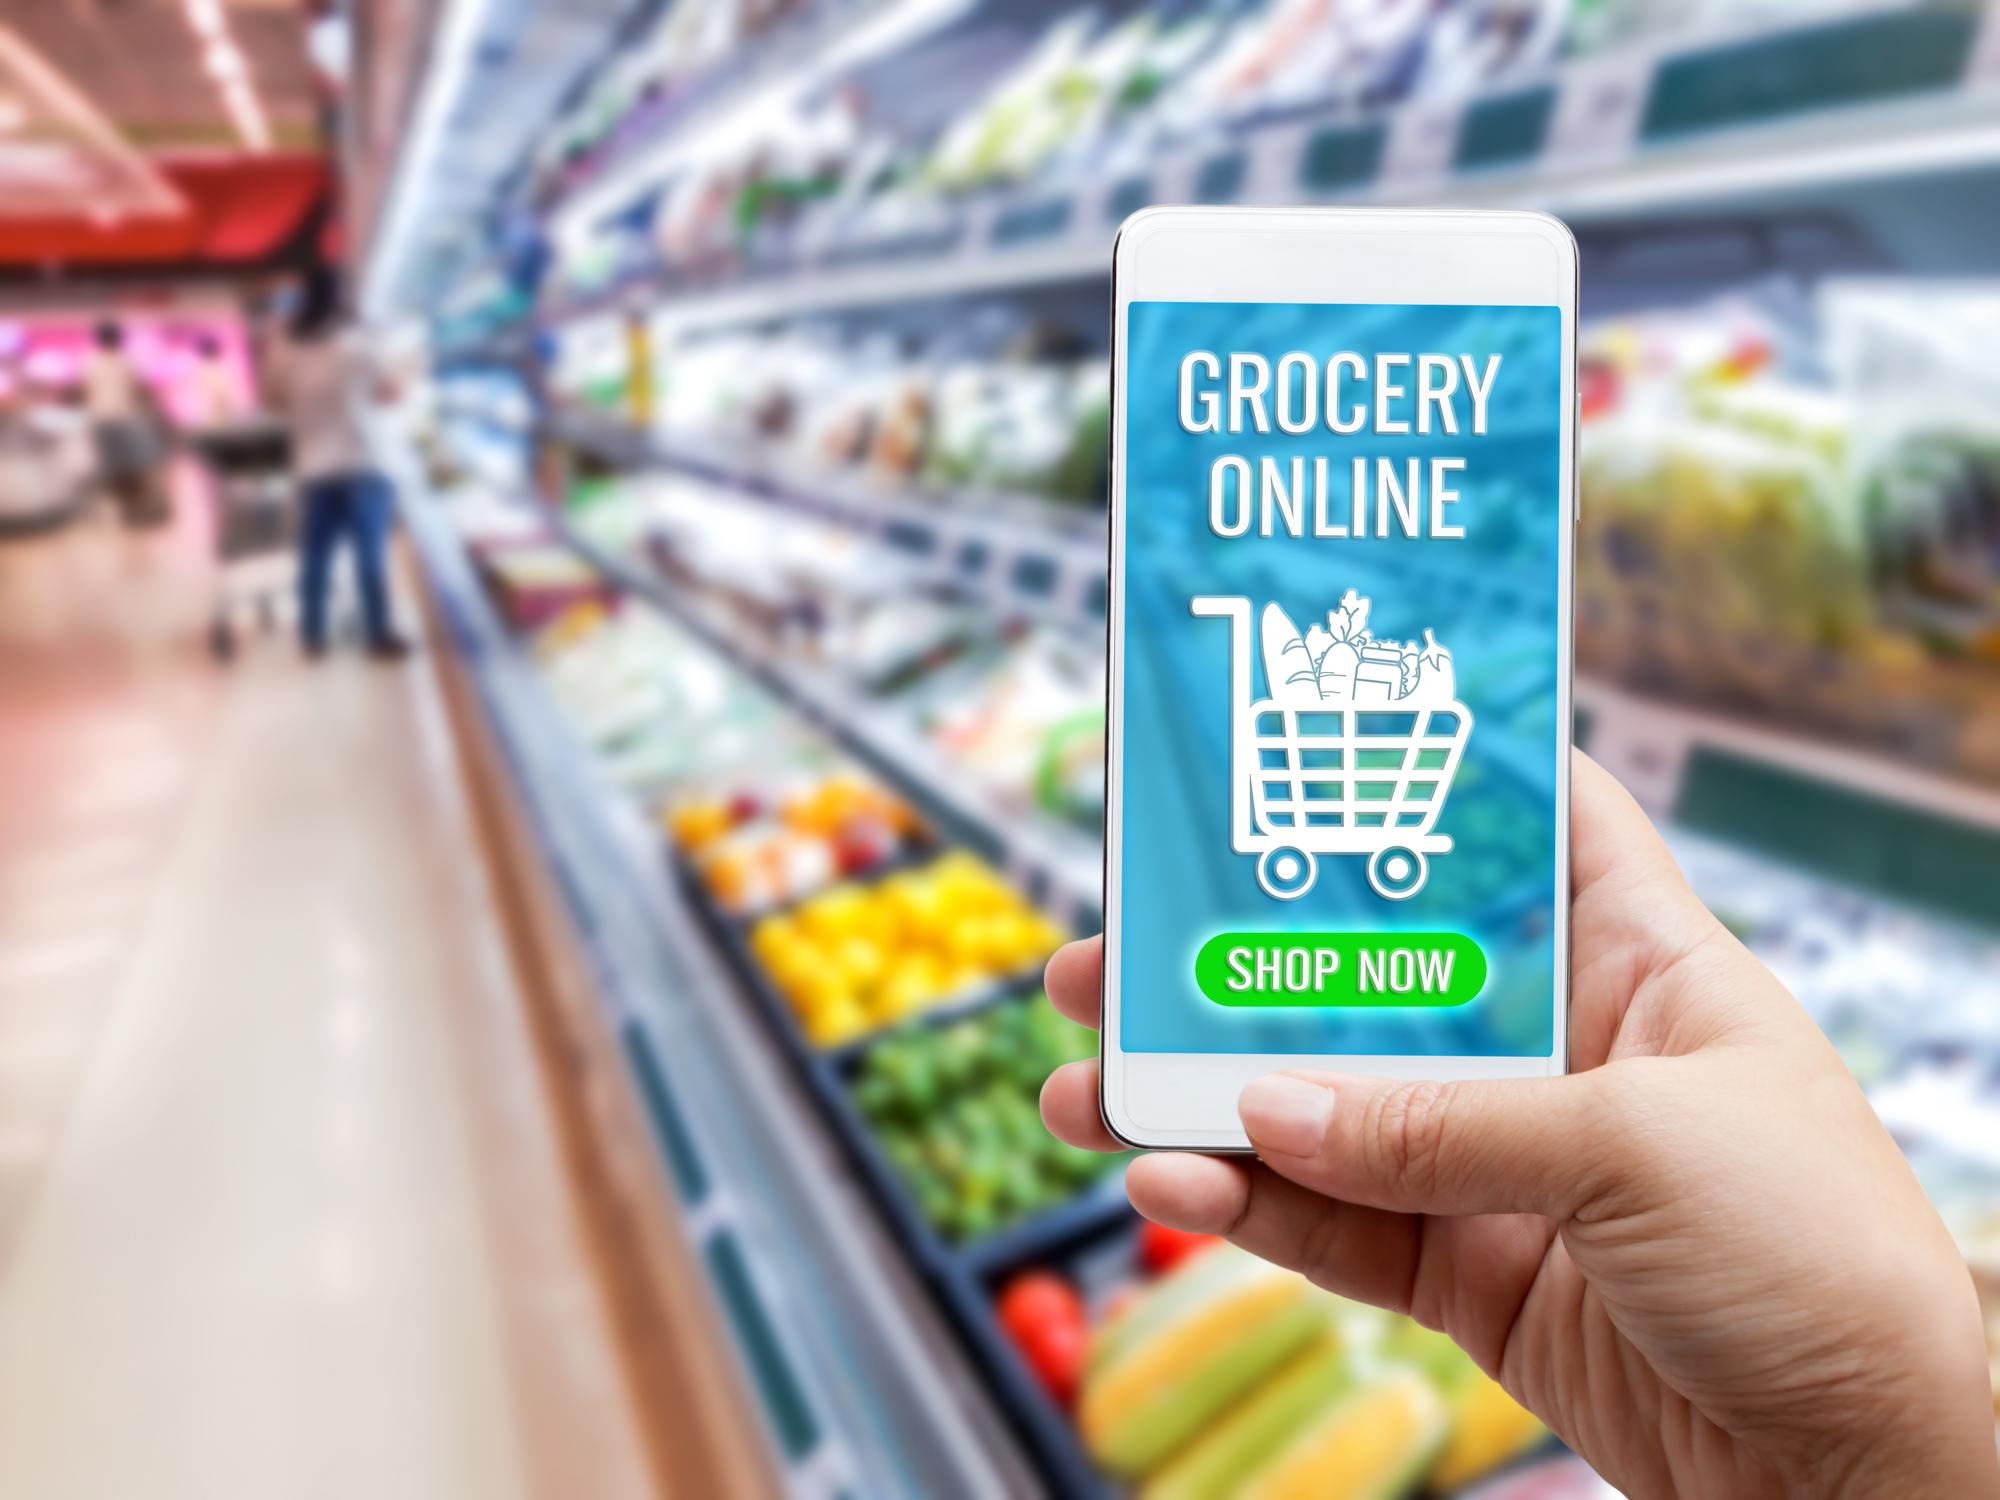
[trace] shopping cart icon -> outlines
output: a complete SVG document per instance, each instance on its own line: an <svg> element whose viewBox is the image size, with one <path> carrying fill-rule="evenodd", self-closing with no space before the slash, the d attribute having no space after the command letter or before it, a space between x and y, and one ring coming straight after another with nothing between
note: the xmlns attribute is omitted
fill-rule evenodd
<svg viewBox="0 0 2000 1500"><path fill-rule="evenodd" d="M1349 590L1341 608L1329 612L1332 634L1317 626L1301 637L1275 603L1266 606L1263 622L1265 665L1271 696L1252 701L1250 599L1200 596L1190 601L1193 615L1230 620L1231 845L1235 853L1255 856L1257 883L1273 899L1295 900L1313 887L1321 855L1365 855L1370 888L1387 900L1405 900L1424 887L1429 857L1451 851L1452 838L1433 831L1473 727L1471 711L1455 697L1449 654L1429 636L1422 648L1377 641L1364 630L1369 601Z"/></svg>

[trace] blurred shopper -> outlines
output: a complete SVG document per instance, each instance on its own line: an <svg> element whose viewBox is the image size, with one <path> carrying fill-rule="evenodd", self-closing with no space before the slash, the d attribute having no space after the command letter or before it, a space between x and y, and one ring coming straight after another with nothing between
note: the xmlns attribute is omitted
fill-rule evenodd
<svg viewBox="0 0 2000 1500"><path fill-rule="evenodd" d="M352 541L367 651L376 658L395 659L408 653L408 643L392 628L385 551L393 521L394 493L387 479L372 465L354 404L364 393L377 400L390 394L343 317L340 277L331 267L317 266L302 281L287 338L279 340L272 351L271 383L277 407L291 433L294 471L301 485L300 628L302 646L310 656L322 656L327 646L327 607L334 557L344 537Z"/></svg>
<svg viewBox="0 0 2000 1500"><path fill-rule="evenodd" d="M204 334L197 339L196 350L200 360L196 371L197 425L206 428L221 426L236 420L241 415L236 388L230 371L222 356L221 344L214 336Z"/></svg>
<svg viewBox="0 0 2000 1500"><path fill-rule="evenodd" d="M158 524L168 519L171 510L159 478L159 444L152 418L150 397L126 355L122 325L108 319L97 324L83 370L84 403L91 422L100 485L116 500L128 525Z"/></svg>

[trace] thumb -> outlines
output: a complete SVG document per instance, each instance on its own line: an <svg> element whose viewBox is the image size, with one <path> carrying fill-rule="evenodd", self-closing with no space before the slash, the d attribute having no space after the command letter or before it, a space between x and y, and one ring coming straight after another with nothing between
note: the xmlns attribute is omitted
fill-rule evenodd
<svg viewBox="0 0 2000 1500"><path fill-rule="evenodd" d="M1239 1114L1257 1155L1281 1175L1334 1199L1397 1212L1449 1215L1533 1212L1564 1221L1613 1187L1621 1139L1606 1092L1593 1074L1537 1079L1449 1082L1409 1082L1340 1074L1298 1071L1267 1075L1248 1084L1239 1099Z"/></svg>

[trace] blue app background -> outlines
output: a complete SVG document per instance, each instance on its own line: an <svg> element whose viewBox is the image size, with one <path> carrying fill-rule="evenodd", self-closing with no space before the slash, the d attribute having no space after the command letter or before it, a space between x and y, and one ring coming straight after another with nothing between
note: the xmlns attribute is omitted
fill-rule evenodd
<svg viewBox="0 0 2000 1500"><path fill-rule="evenodd" d="M1553 307L1132 303L1127 331L1122 837L1122 1044L1128 1051L1530 1056L1553 1052L1556 768L1570 737L1558 720L1559 641L1561 310ZM1360 855L1321 855L1314 887L1288 902L1260 890L1252 857L1231 851L1229 621L1190 615L1196 595L1245 596L1257 617L1275 599L1303 632L1353 588L1373 601L1369 627L1377 637L1420 639L1427 626L1451 652L1458 695L1476 721L1435 830L1453 837L1453 852L1432 856L1424 889L1398 903L1371 891ZM1455 931L1478 941L1491 967L1483 992L1453 1009L1240 1009L1213 1004L1195 987L1194 956L1209 936L1231 931ZM1343 380L1342 408L1368 400L1371 420L1351 436L1329 431L1256 433L1216 433L1188 434L1177 422L1179 362L1192 349L1219 355L1226 398L1229 351L1258 352L1272 364L1294 349L1318 358L1353 349L1369 361L1370 381ZM1328 515L1336 526L1347 521L1351 458L1370 459L1369 536L1314 540L1308 499L1305 537L1215 536L1208 525L1209 468L1223 454L1276 458L1287 477L1293 456L1330 458ZM1487 434L1474 437L1463 378L1456 398L1459 435L1373 432L1374 354L1411 353L1393 378L1407 391L1390 416L1415 417L1416 353L1503 355L1489 399ZM1463 498L1445 517L1466 530L1463 540L1373 534L1373 460L1408 458L1465 458L1453 484ZM1253 695L1267 697L1261 653L1253 641Z"/></svg>

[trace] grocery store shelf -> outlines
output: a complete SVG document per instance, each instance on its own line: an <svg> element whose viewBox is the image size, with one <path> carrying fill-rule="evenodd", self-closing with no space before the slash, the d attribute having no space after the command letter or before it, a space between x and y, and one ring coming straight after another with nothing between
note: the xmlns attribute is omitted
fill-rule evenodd
<svg viewBox="0 0 2000 1500"><path fill-rule="evenodd" d="M772 656L748 645L644 567L602 548L555 513L552 518L568 542L621 587L649 601L691 630L896 785L963 841L1004 870L1028 896L1065 926L1094 928L1101 912L1103 851L1101 840L1037 814L1005 807L959 772L903 715L888 707L861 701L851 686L829 674Z"/></svg>
<svg viewBox="0 0 2000 1500"><path fill-rule="evenodd" d="M1575 704L1589 728L1580 738L1594 758L1614 773L1651 814L1670 816L1681 792L1689 755L1703 745L1933 815L2000 833L2000 790L1932 774L1888 758L1637 695L1583 676L1575 683Z"/></svg>
<svg viewBox="0 0 2000 1500"><path fill-rule="evenodd" d="M552 322L644 301L661 338L839 308L859 308L1108 276L1115 228L1135 209L1157 203L1481 205L1542 208L1576 220L1689 210L1897 177L1941 177L2000 164L2000 2L1983 12L1943 5L1879 4L1789 30L1725 28L1675 42L1583 58L1465 99L1417 101L1378 115L1298 115L1211 133L1140 170L1101 180L1044 183L941 203L929 255L904 244L875 258L860 244L730 280L692 283L644 279L544 314Z"/></svg>
<svg viewBox="0 0 2000 1500"><path fill-rule="evenodd" d="M655 466L722 485L745 495L873 536L896 550L931 579L1010 613L1098 624L1103 620L1108 549L1105 513L1100 509L1056 504L1028 496L969 494L925 502L894 495L855 479L821 473L809 476L767 461L743 449L650 435L614 418L572 407L550 415L545 431L624 470Z"/></svg>
<svg viewBox="0 0 2000 1500"><path fill-rule="evenodd" d="M1575 684L1579 743L1626 787L1650 815L1839 881L1981 926L2000 927L2000 895L1989 876L2000 856L2000 790L1939 776L1875 755L1634 695L1584 678Z"/></svg>
<svg viewBox="0 0 2000 1500"><path fill-rule="evenodd" d="M1573 221L1739 202L1773 191L1794 200L1832 186L1896 178L1942 176L2000 165L2000 97L1982 93L1964 99L1872 108L1832 122L1815 118L1740 132L1684 148L1640 155L1594 171L1548 172L1525 184L1502 185L1496 195L1473 189L1453 195L1454 200L1546 209Z"/></svg>
<svg viewBox="0 0 2000 1500"><path fill-rule="evenodd" d="M378 445L406 498L406 524L444 620L446 643L467 671L537 845L586 957L608 1046L624 1060L637 1114L653 1131L628 1158L655 1167L739 1355L739 1375L758 1398L789 1497L822 1500L845 1493L998 1497L1030 1491L1034 1484L1005 1420L913 1271L900 1258L781 1050L743 1001L661 858L658 840L634 806L611 788L561 721L526 657L500 625L457 538L408 451L387 440Z"/></svg>
<svg viewBox="0 0 2000 1500"><path fill-rule="evenodd" d="M716 328L764 322L828 308L867 307L1066 281L1108 278L1114 225L1043 246L995 249L990 246L991 227L1001 210L990 205L972 212L973 223L964 238L966 249L933 257L912 255L857 265L802 269L797 273L685 292L675 291L652 303L653 326L658 335L669 337Z"/></svg>

